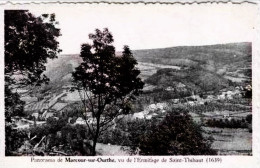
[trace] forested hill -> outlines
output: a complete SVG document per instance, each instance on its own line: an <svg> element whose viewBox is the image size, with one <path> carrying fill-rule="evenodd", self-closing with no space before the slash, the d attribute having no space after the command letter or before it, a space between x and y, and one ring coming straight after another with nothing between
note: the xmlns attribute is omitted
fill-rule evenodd
<svg viewBox="0 0 260 168"><path fill-rule="evenodd" d="M245 43L235 43L214 45L200 46L190 46L176 47L156 49L133 50L133 54L136 59L140 62L150 63L162 65L175 65L183 67L191 68L195 68L199 67L211 72L215 72L216 73L227 77L236 79L245 78L250 80L251 74L251 43ZM50 79L51 83L58 83L62 82L64 84L71 81L71 73L75 67L77 67L81 61L81 59L77 53L72 55L61 55L56 59L49 61L46 67L46 74ZM118 51L117 54L121 54Z"/></svg>
<svg viewBox="0 0 260 168"><path fill-rule="evenodd" d="M167 48L153 49L137 50L133 51L135 57L138 61L164 64L175 65L181 63L185 64L185 63L197 63L195 62L205 63L209 61L213 61L217 64L230 64L240 62L242 62L246 60L251 61L251 43L247 42L237 43L219 44L215 45L195 46L187 46L173 47Z"/></svg>
<svg viewBox="0 0 260 168"><path fill-rule="evenodd" d="M196 70L200 69L200 71L204 69L206 73L210 72L221 76L234 82L244 83L250 84L252 76L252 44L248 42L244 42L242 43L235 43L223 44L200 46L184 46L167 48L155 49L137 50L133 51L135 58L140 62L146 62L150 63L168 65L175 66L179 66L183 68L192 68Z"/></svg>

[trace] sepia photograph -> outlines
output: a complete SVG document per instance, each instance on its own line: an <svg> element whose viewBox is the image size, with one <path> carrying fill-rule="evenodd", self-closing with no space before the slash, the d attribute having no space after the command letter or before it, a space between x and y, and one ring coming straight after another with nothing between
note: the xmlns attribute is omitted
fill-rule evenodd
<svg viewBox="0 0 260 168"><path fill-rule="evenodd" d="M254 116L252 102L252 58L255 36L257 5L247 2L243 4L204 4L176 5L132 4L125 5L111 4L69 4L57 6L39 5L4 9L4 114L5 156L165 156L204 155L215 156L253 156L253 134L260 130L254 130L252 121Z"/></svg>

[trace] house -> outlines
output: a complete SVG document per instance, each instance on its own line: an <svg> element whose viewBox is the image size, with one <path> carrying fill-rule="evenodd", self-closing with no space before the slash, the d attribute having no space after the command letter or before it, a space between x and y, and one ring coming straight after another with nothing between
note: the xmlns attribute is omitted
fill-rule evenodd
<svg viewBox="0 0 260 168"><path fill-rule="evenodd" d="M219 95L218 94L217 99L222 100L226 99L225 98L225 95L221 94L223 95Z"/></svg>
<svg viewBox="0 0 260 168"><path fill-rule="evenodd" d="M48 112L45 117L45 119L50 118L48 117L53 117L54 115L54 113L52 112Z"/></svg>
<svg viewBox="0 0 260 168"><path fill-rule="evenodd" d="M137 118L142 119L146 116L145 115L143 112L138 112L140 113L135 113L133 114L133 118Z"/></svg>
<svg viewBox="0 0 260 168"><path fill-rule="evenodd" d="M185 88L187 86L185 85L180 82L176 85L176 88Z"/></svg>
<svg viewBox="0 0 260 168"><path fill-rule="evenodd" d="M176 90L172 87L170 86L165 89L167 91L172 91Z"/></svg>
<svg viewBox="0 0 260 168"><path fill-rule="evenodd" d="M172 101L171 99L172 103L177 104L179 103L179 99L172 99Z"/></svg>
<svg viewBox="0 0 260 168"><path fill-rule="evenodd" d="M38 112L34 112L30 115L36 118L36 120L39 116L39 113Z"/></svg>
<svg viewBox="0 0 260 168"><path fill-rule="evenodd" d="M192 101L188 101L187 104L191 106L194 106L195 104L196 103Z"/></svg>
<svg viewBox="0 0 260 168"><path fill-rule="evenodd" d="M206 99L213 100L214 99L214 95L208 95Z"/></svg>
<svg viewBox="0 0 260 168"><path fill-rule="evenodd" d="M86 123L86 122L82 117L78 117L75 123L74 124L74 125L78 124L81 125L85 125Z"/></svg>
<svg viewBox="0 0 260 168"><path fill-rule="evenodd" d="M50 117L53 117L54 116L56 111L53 109L47 109L49 110L44 110L44 111L41 116L41 117L46 119Z"/></svg>

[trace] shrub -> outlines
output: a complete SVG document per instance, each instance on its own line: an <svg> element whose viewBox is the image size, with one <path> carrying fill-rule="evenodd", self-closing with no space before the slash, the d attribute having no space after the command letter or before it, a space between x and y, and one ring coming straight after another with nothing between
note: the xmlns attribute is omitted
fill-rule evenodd
<svg viewBox="0 0 260 168"><path fill-rule="evenodd" d="M120 129L116 129L118 128L114 129L110 129L105 132L100 137L98 142L106 144L111 143L109 144L116 145L121 145L125 146L129 145L129 140L127 134L127 133Z"/></svg>
<svg viewBox="0 0 260 168"><path fill-rule="evenodd" d="M70 155L74 155L75 151L77 154L75 155L90 155L91 153L90 151L91 147L89 139L91 139L91 136L90 136L86 127L82 125L65 125L61 130L61 139L60 143L69 149L71 150L65 152L69 153Z"/></svg>
<svg viewBox="0 0 260 168"><path fill-rule="evenodd" d="M202 135L200 126L194 123L190 115L184 110L179 109L175 111L169 112L165 118L160 122L153 122L150 128L141 136L139 144L140 154L143 155L212 155L216 154L216 151L210 148L211 142L204 138Z"/></svg>
<svg viewBox="0 0 260 168"><path fill-rule="evenodd" d="M38 126L34 127L36 126L30 128L29 131L31 133L31 137L37 136L31 141L31 145L36 145L35 144L40 142L41 138L45 136L46 137L44 142L46 143L45 152L49 152L50 151L55 147L63 146L63 149L58 149L68 154L69 155L74 155L74 151L78 153L75 155L88 155L90 154L88 150L90 145L87 141L87 140L92 138L89 135L86 126L80 125L73 125L67 124L66 120L62 119L48 118L46 124L47 125Z"/></svg>
<svg viewBox="0 0 260 168"><path fill-rule="evenodd" d="M5 154L6 156L10 156L14 155L13 152L17 150L24 142L27 138L27 134L26 131L22 130L17 130L12 128L14 127L11 125L6 124L5 129L5 134L9 136L6 136L6 143Z"/></svg>

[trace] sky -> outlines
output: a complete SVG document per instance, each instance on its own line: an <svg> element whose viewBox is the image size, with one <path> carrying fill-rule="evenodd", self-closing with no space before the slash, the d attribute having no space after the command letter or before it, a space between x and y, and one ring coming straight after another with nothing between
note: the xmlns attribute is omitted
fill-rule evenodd
<svg viewBox="0 0 260 168"><path fill-rule="evenodd" d="M150 5L136 4L128 5L94 4L64 5L59 5L36 7L29 8L29 11L37 16L43 13L55 13L61 32L62 36L57 39L60 43L60 48L63 50L61 54L76 54L80 53L80 48L81 44L91 42L88 37L89 34L94 32L96 28L102 29L107 28L111 31L114 37L114 45L117 51L121 51L124 45L129 45L131 50L142 49L161 48L179 46L205 45L226 43L239 42L252 42L255 37L256 18L257 6L246 3L242 5L228 4L199 4L187 5Z"/></svg>

